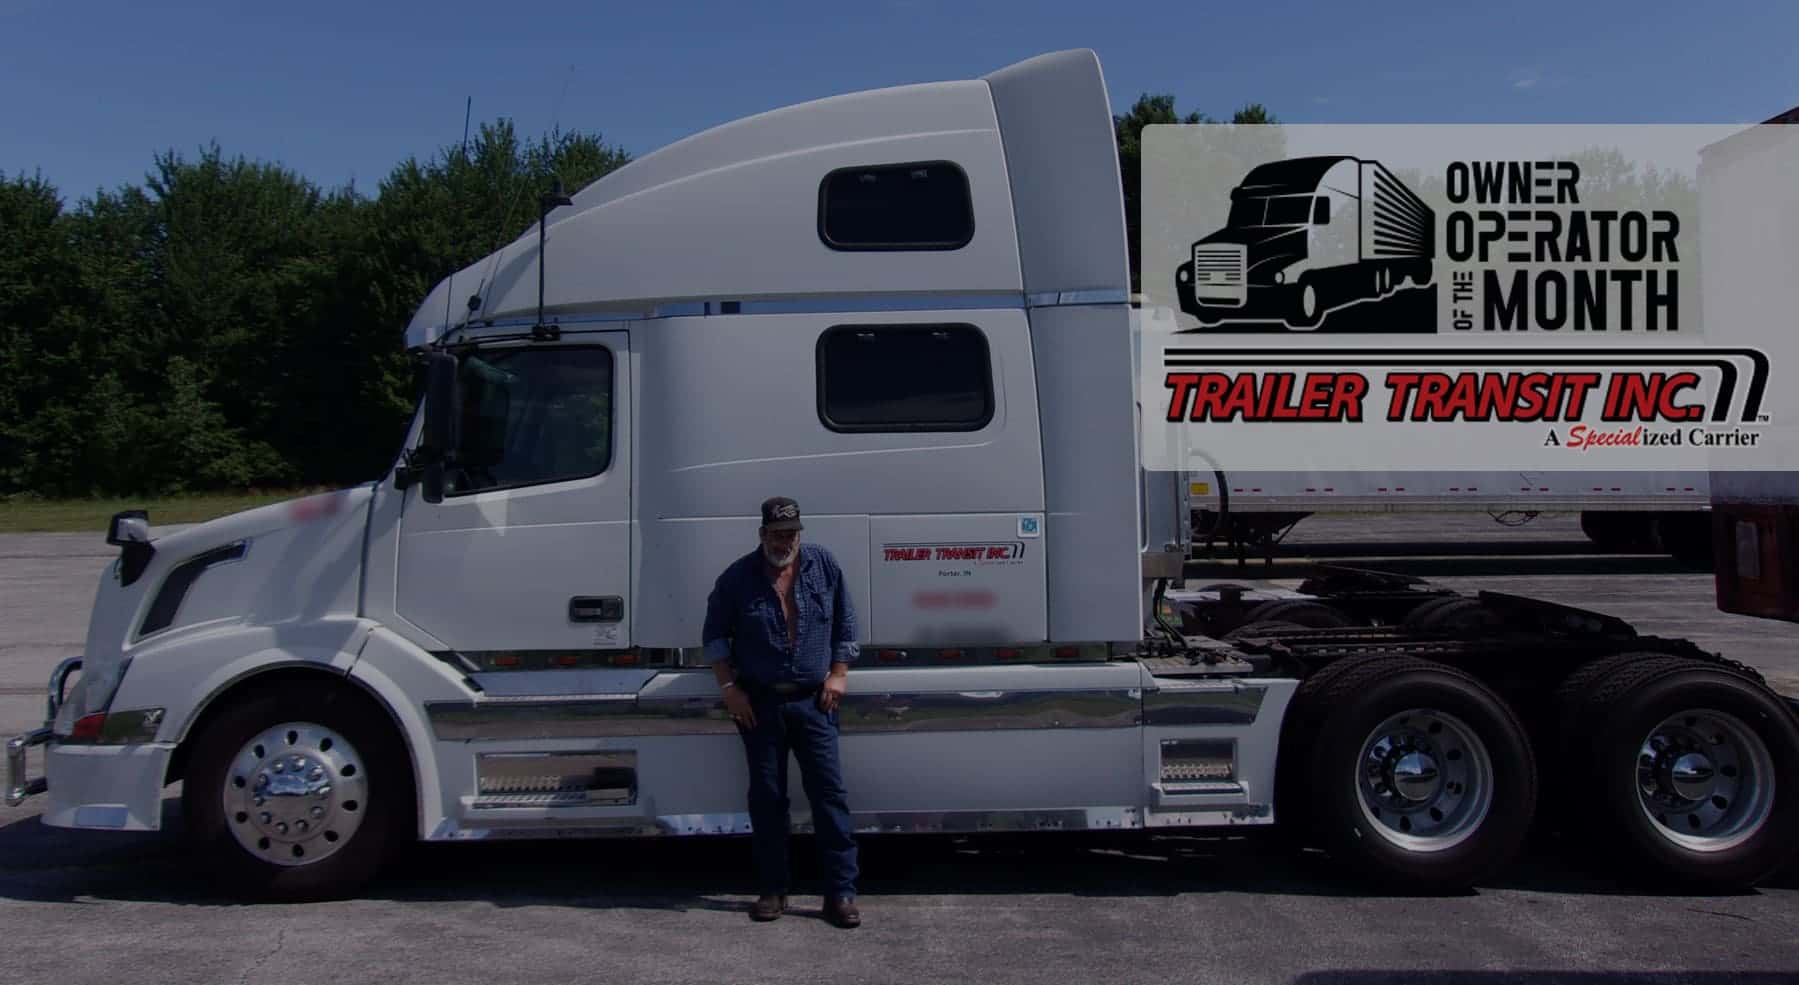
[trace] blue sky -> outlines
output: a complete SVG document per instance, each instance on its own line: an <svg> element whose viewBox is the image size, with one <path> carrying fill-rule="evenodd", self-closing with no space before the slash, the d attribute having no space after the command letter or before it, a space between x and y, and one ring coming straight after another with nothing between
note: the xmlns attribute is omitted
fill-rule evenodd
<svg viewBox="0 0 1799 985"><path fill-rule="evenodd" d="M1178 107L1220 115L1257 100L1289 122L1754 122L1799 103L1799 3L1774 0L1755 4L1631 3L1612 0L1490 3L1064 2L1003 4L928 0L868 0L862 3L466 3L461 0L209 4L100 0L0 0L0 172L41 170L70 200L142 178L158 149L187 154L213 139L229 154L282 162L327 187L350 182L371 193L396 162L460 140L467 96L476 122L509 115L528 136L551 126L595 132L637 156L716 123L793 102L863 88L978 75L1045 50L1089 46L1099 53L1116 110L1144 91L1175 93Z"/></svg>

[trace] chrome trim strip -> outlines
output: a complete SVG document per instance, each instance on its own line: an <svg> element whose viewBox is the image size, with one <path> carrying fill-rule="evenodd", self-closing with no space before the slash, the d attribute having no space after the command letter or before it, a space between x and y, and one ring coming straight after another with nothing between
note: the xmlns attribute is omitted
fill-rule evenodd
<svg viewBox="0 0 1799 985"><path fill-rule="evenodd" d="M1152 811L1148 813L1143 826L1147 828L1200 828L1270 824L1274 821L1272 806L1265 804L1245 804L1210 810L1198 810Z"/></svg>
<svg viewBox="0 0 1799 985"><path fill-rule="evenodd" d="M1144 724L1148 726L1245 725L1255 723L1268 689L1265 685L1253 685L1162 681L1160 688L1146 693L1144 700Z"/></svg>
<svg viewBox="0 0 1799 985"><path fill-rule="evenodd" d="M1158 787L1167 796L1218 795L1243 795L1245 791L1241 783L1234 781L1163 781Z"/></svg>
<svg viewBox="0 0 1799 985"><path fill-rule="evenodd" d="M766 314L834 314L872 312L1007 309L1130 303L1128 290L1097 288L1065 291L1026 292L1008 290L985 292L977 291L940 295L918 294L871 294L760 299L746 298L711 298L648 304L639 310L598 312L551 318L549 323L568 330L570 326L611 325L628 321L651 321L666 318ZM515 317L489 321L477 318L444 328L437 335L441 341L450 341L452 336L492 330L529 329L535 324L535 318Z"/></svg>
<svg viewBox="0 0 1799 985"><path fill-rule="evenodd" d="M852 812L853 831L860 834L897 834L1125 830L1145 827L1141 809L1133 807L1096 807L1084 808L1003 811L899 812ZM444 821L427 840L475 840L733 835L751 834L751 822L747 811L709 814L660 815L648 818L612 817L576 820L567 818L504 818L505 827L471 828ZM813 823L809 814L792 816L790 829L795 833L813 833Z"/></svg>
<svg viewBox="0 0 1799 985"><path fill-rule="evenodd" d="M430 702L425 706L436 739L444 741L575 738L591 738L644 733L631 724L637 711L637 695L631 694L543 697L491 697L476 701Z"/></svg>
<svg viewBox="0 0 1799 985"><path fill-rule="evenodd" d="M1120 289L1096 288L1067 291L1030 293L1026 297L1026 306L1031 307L1045 307L1114 304L1126 304L1130 300L1128 291Z"/></svg>
<svg viewBox="0 0 1799 985"><path fill-rule="evenodd" d="M437 702L425 706L436 738L441 741L473 741L732 734L737 731L718 696L644 698L631 694L483 698L479 701ZM891 732L982 731L1009 729L1130 728L1141 725L1143 694L1138 688L1101 690L905 692L849 693L839 711L841 732L846 735Z"/></svg>
<svg viewBox="0 0 1799 985"><path fill-rule="evenodd" d="M838 712L844 733L964 731L985 731L1007 729L1130 728L1140 725L1143 694L1137 689L1071 691L1010 691L908 692L847 694Z"/></svg>

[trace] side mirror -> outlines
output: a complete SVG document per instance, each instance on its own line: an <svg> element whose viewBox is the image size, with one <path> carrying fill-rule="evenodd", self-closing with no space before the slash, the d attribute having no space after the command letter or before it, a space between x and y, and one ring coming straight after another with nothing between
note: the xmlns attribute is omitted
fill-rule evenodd
<svg viewBox="0 0 1799 985"><path fill-rule="evenodd" d="M109 524L106 544L122 548L117 576L122 586L129 586L141 576L156 552L151 542L148 511L134 508L114 514Z"/></svg>
<svg viewBox="0 0 1799 985"><path fill-rule="evenodd" d="M1321 195L1316 198L1314 202L1313 225L1329 225L1330 218L1329 199Z"/></svg>
<svg viewBox="0 0 1799 985"><path fill-rule="evenodd" d="M111 519L106 540L107 545L122 547L129 543L149 544L150 540L148 517L147 510L125 510L115 514Z"/></svg>
<svg viewBox="0 0 1799 985"><path fill-rule="evenodd" d="M446 457L456 449L458 444L457 426L460 418L459 393L457 385L458 359L446 352L433 352L428 356L424 423L420 451L422 459L422 497L428 503L442 502L444 490L444 464Z"/></svg>

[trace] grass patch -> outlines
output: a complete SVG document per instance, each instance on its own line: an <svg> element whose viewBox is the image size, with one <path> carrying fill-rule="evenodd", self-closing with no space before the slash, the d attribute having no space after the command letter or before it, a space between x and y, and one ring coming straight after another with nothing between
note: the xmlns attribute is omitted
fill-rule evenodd
<svg viewBox="0 0 1799 985"><path fill-rule="evenodd" d="M103 539L111 515L129 509L148 509L152 529L167 524L195 523L323 490L305 489L194 495L162 498L61 500L30 498L0 499L0 533L41 532L90 532Z"/></svg>

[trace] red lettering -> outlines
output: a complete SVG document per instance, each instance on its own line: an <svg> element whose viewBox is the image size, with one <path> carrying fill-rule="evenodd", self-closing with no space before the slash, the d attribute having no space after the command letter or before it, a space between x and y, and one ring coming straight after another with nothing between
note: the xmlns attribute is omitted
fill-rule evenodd
<svg viewBox="0 0 1799 985"><path fill-rule="evenodd" d="M1190 400L1190 391L1199 378L1199 374L1187 373L1167 373L1165 379L1165 386L1173 390L1165 420L1177 424L1183 419Z"/></svg>

